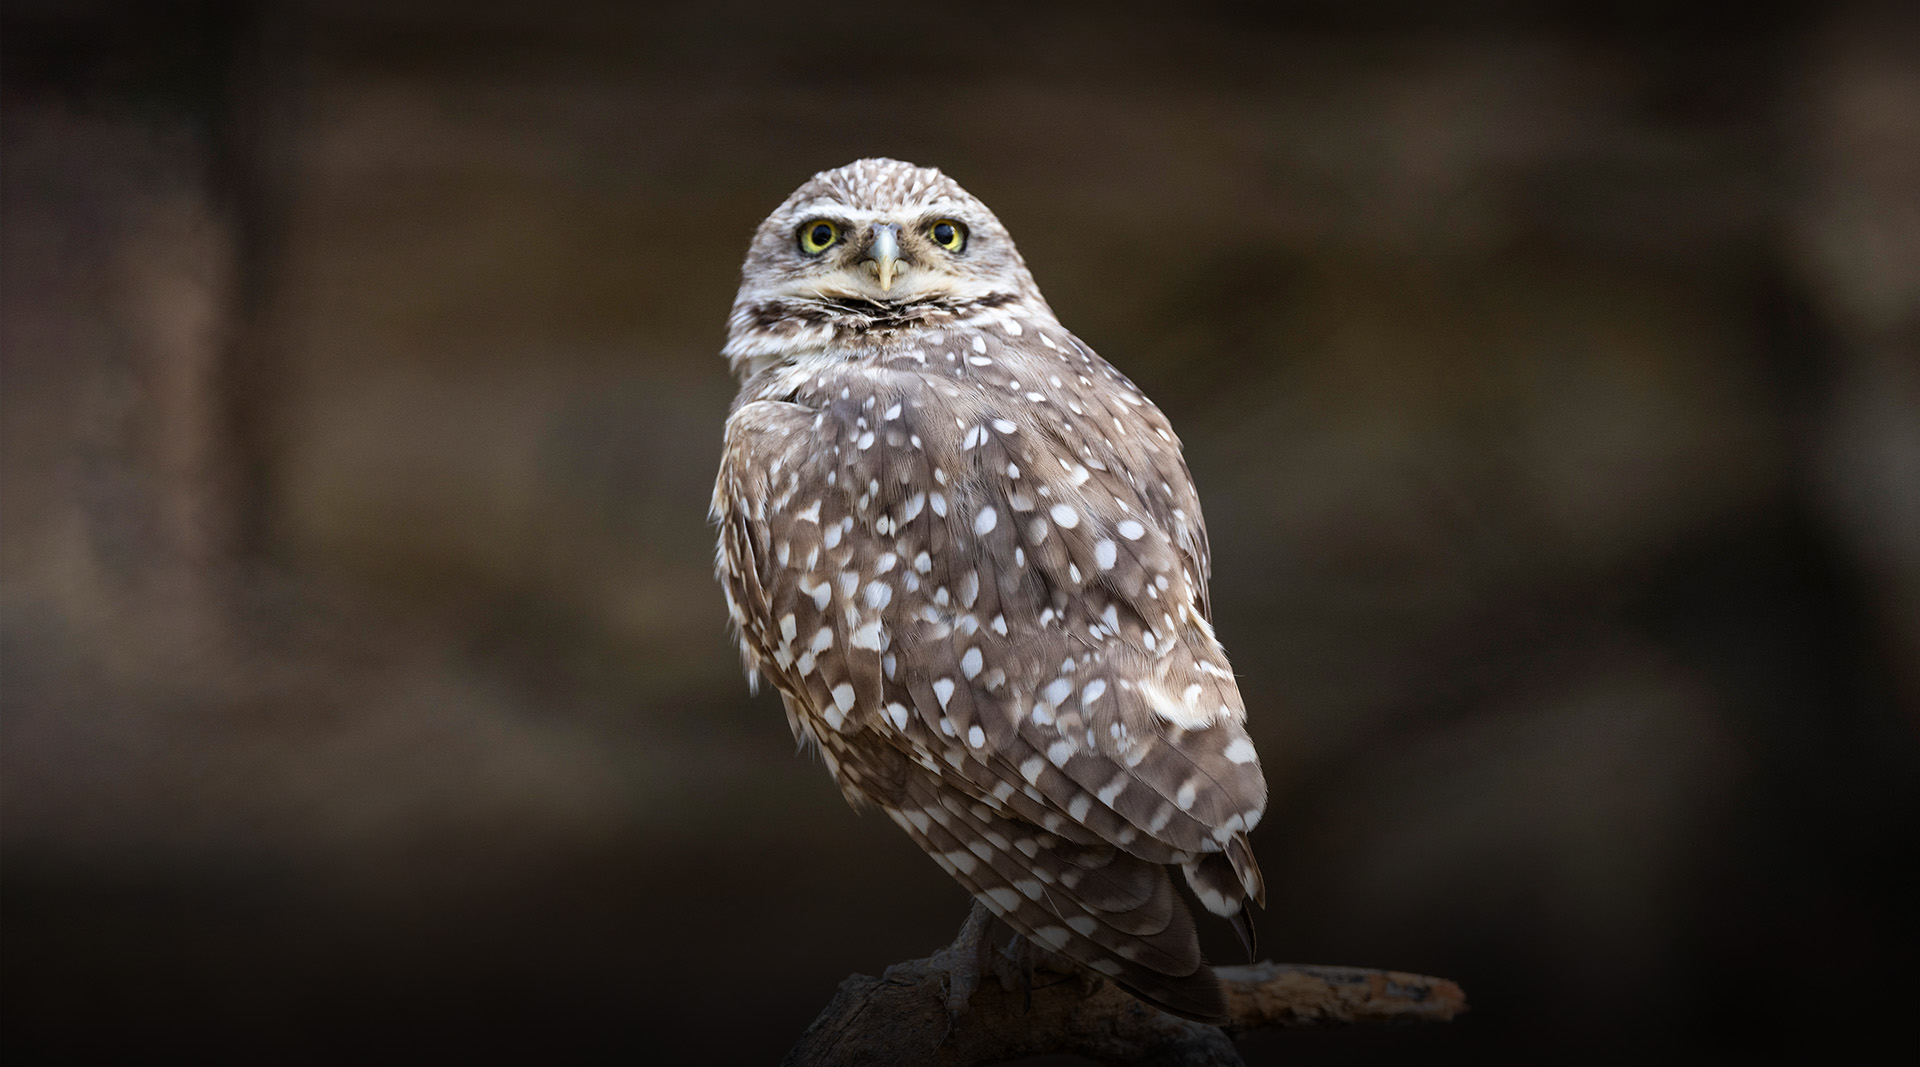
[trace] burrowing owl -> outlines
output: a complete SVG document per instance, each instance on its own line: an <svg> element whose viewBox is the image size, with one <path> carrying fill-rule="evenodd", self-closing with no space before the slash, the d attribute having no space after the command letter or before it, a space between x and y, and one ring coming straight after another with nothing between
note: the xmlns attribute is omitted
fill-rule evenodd
<svg viewBox="0 0 1920 1067"><path fill-rule="evenodd" d="M780 690L792 730L817 749L851 803L878 806L984 905L1026 938L1115 981L1144 1000L1188 1017L1220 1020L1225 1002L1168 869L1177 864L1200 902L1251 939L1244 901L1265 896L1247 835L1263 813L1266 790L1235 681L1209 620L1207 535L1190 475L1167 419L1133 384L1058 323L997 217L940 171L879 158L816 174L760 225L748 252L724 351L742 385L729 417L712 511L720 529L718 570L747 664Z"/></svg>

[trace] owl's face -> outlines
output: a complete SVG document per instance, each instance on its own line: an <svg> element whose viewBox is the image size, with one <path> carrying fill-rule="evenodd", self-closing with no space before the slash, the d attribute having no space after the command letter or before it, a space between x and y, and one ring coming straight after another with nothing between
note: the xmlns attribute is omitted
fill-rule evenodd
<svg viewBox="0 0 1920 1067"><path fill-rule="evenodd" d="M999 297L1007 300L1039 295L1009 235L990 210L939 171L886 159L871 159L819 174L799 189L759 227L744 267L740 303L854 301L881 306L931 303L959 305Z"/></svg>

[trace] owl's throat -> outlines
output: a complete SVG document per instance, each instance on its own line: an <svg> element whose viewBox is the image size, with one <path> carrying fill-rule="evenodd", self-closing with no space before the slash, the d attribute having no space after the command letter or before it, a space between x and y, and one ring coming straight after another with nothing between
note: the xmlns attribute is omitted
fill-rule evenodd
<svg viewBox="0 0 1920 1067"><path fill-rule="evenodd" d="M736 304L724 352L738 374L749 377L762 369L829 348L859 348L898 341L905 332L923 329L945 329L968 325L979 316L1004 314L1000 309L1033 301L1019 293L995 291L961 299L947 293L897 301L884 301L855 297L775 297ZM1043 303L1030 310L1050 315Z"/></svg>
<svg viewBox="0 0 1920 1067"><path fill-rule="evenodd" d="M748 306L746 318L752 329L777 332L808 327L828 327L839 333L857 335L935 325L953 325L973 313L1004 307L1020 299L1017 293L992 292L970 299L941 294L900 301L883 301L855 297L779 298Z"/></svg>

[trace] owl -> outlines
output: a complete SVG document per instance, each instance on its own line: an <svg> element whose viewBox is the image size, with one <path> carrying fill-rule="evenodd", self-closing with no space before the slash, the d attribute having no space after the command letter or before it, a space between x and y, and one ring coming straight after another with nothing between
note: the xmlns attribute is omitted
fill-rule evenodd
<svg viewBox="0 0 1920 1067"><path fill-rule="evenodd" d="M939 170L868 158L812 177L759 226L746 257L723 352L741 386L730 412L711 512L720 532L717 569L750 678L770 681L801 744L815 748L850 803L883 811L984 907L1022 937L1167 1011L1208 1022L1224 1018L1224 1000L1174 872L1208 911L1229 919L1252 951L1246 901L1264 902L1264 886L1247 837L1264 812L1266 788L1234 677L1210 620L1208 543L1197 494L1170 423L1137 387L1059 323L995 214Z"/></svg>

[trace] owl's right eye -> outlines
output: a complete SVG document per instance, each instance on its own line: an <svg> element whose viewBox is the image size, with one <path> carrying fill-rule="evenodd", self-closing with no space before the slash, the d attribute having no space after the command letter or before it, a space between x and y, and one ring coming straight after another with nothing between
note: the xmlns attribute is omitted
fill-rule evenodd
<svg viewBox="0 0 1920 1067"><path fill-rule="evenodd" d="M815 220L803 225L799 233L799 242L801 250L809 254L819 254L838 242L840 235L838 227L832 222L825 220Z"/></svg>

